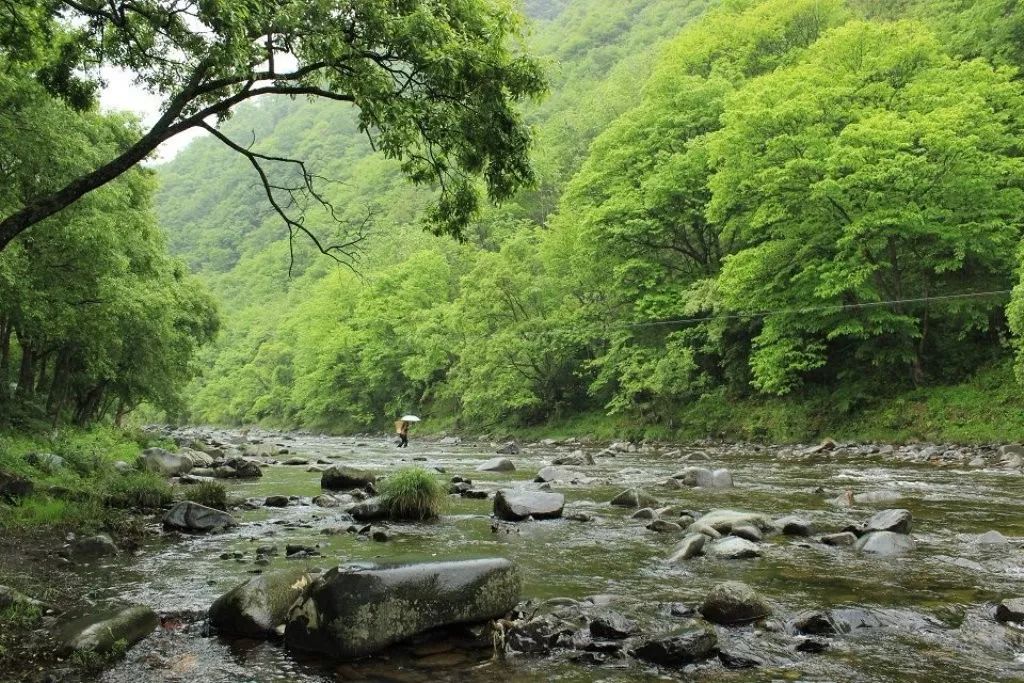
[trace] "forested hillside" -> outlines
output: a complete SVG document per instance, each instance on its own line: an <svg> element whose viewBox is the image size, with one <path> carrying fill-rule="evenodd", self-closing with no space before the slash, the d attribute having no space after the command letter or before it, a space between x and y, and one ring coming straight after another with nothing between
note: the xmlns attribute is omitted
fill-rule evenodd
<svg viewBox="0 0 1024 683"><path fill-rule="evenodd" d="M526 112L535 129L536 187L482 213L462 242L424 232L420 216L430 194L405 183L395 163L375 154L354 121L336 106L282 98L242 109L221 129L266 154L302 157L323 178L342 223L314 219L307 226L327 242L359 240L345 266L319 255L300 237L291 243L246 161L211 139L199 140L159 171L158 213L172 246L216 293L224 321L221 337L204 357L205 373L191 386L185 420L355 430L386 425L397 413L412 411L474 430L525 426L603 413L632 425L700 434L734 426L797 438L884 415L899 432L908 400L926 406L939 395L974 404L979 393L1018 417L1024 404L1009 371L1014 332L1024 332L1024 295L1006 307L1018 278L1022 201L1020 50L1024 11L1004 0L875 2L848 0L636 0L535 2L524 5L534 23L531 45L549 66L550 94Z"/></svg>

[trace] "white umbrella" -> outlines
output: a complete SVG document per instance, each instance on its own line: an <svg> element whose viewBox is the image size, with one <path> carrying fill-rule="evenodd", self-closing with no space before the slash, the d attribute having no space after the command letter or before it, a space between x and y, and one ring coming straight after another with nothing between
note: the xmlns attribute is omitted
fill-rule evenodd
<svg viewBox="0 0 1024 683"><path fill-rule="evenodd" d="M418 422L422 419L414 415L406 415L401 418L401 421L408 422Z"/></svg>

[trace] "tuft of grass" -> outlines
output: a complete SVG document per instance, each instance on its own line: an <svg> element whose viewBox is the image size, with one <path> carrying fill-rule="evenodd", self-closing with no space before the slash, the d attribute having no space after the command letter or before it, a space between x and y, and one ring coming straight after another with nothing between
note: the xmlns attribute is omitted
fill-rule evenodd
<svg viewBox="0 0 1024 683"><path fill-rule="evenodd" d="M117 474L106 480L103 485L105 503L110 507L123 509L130 508L135 508L147 510L157 509L172 501L173 497L171 486L158 474L146 471L135 471L122 474Z"/></svg>
<svg viewBox="0 0 1024 683"><path fill-rule="evenodd" d="M184 499L193 502L213 508L223 510L227 510L227 492L225 486L219 482L204 482L185 488Z"/></svg>
<svg viewBox="0 0 1024 683"><path fill-rule="evenodd" d="M390 519L397 520L424 520L436 518L440 513L443 505L447 498L445 489L439 479L430 472L420 467L411 467L398 470L380 484L380 503Z"/></svg>

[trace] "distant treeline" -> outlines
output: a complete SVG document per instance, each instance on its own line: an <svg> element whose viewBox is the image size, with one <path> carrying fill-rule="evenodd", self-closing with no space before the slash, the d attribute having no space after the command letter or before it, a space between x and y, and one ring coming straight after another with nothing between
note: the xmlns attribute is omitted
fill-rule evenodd
<svg viewBox="0 0 1024 683"><path fill-rule="evenodd" d="M361 144L351 121L305 103L277 102L239 112L237 130L254 130L263 150L313 150L321 174L339 180L332 199L355 220L370 215L375 232L356 274L300 253L294 281L284 279L288 249L243 165L201 141L161 170L159 209L177 252L198 269L225 306L225 335L205 356L207 371L191 388L186 417L193 420L356 428L386 424L395 414L412 409L477 425L520 425L601 410L661 423L701 397L797 396L828 389L835 411L847 411L908 388L954 383L1012 352L1014 333L1024 333L1024 296L1003 295L1018 284L1024 195L1024 89L1018 70L1024 63L1024 7L1006 0L873 2L848 0L733 0L721 2L635 0L621 3L565 2L541 12L534 43L552 61L553 94L529 115L537 128L538 186L516 202L485 212L464 244L422 234L414 224L424 196L401 183L392 167Z"/></svg>

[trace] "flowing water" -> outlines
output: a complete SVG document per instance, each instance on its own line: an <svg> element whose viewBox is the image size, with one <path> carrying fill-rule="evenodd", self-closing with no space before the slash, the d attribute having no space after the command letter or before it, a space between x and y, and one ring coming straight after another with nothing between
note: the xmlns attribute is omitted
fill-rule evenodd
<svg viewBox="0 0 1024 683"><path fill-rule="evenodd" d="M823 654L803 654L794 650L795 639L769 627L718 628L720 644L763 655L765 666L731 671L715 661L683 670L664 670L625 656L598 664L567 655L550 657L437 654L414 658L387 655L351 665L297 658L278 644L205 636L199 627L163 628L136 647L102 679L111 682L162 680L218 681L494 681L623 681L671 679L741 681L1024 681L1024 633L992 620L993 603L1024 594L1024 488L1020 471L951 469L875 456L784 457L788 450L732 448L707 450L714 466L731 469L736 487L727 490L669 489L658 484L682 468L679 456L648 452L597 458L596 465L573 468L591 481L553 486L567 497L567 509L592 514L592 522L554 520L492 526L490 501L450 497L445 515L435 523L390 525L395 537L383 544L350 534L324 535L320 530L343 523L341 510L314 507L308 499L320 493L320 474L301 466L270 465L259 480L226 482L232 494L259 500L274 493L302 497L301 504L234 512L241 526L224 534L154 539L135 554L92 569L92 601L125 600L147 604L159 612L203 612L214 599L258 571L305 563L312 568L348 563L383 563L502 556L515 561L524 577L524 599L601 597L642 624L645 633L664 631L681 621L678 605L697 605L713 585L729 578L746 582L771 601L778 625L803 609L866 607L882 625L833 638ZM649 531L626 510L610 507L607 502L626 486L640 486L666 503L701 512L722 508L762 512L774 517L797 513L812 520L820 533L837 531L887 506L912 510L917 551L899 558L872 558L818 543L814 538L768 537L762 558L741 560L694 559L674 566L663 562L680 536ZM475 472L476 465L495 456L492 444L441 445L414 441L406 451L382 442L295 434L275 439L294 455L339 462L384 473L413 463L472 478L476 488L532 487L536 471L570 449L538 446L513 457L517 470L509 473ZM896 490L902 498L890 503L840 509L826 498L844 490ZM321 557L298 560L283 557L285 544L319 545ZM972 542L975 535L993 529L1010 537L1010 546L983 546ZM275 544L280 551L267 567L253 565L255 547ZM243 558L220 559L237 550Z"/></svg>

